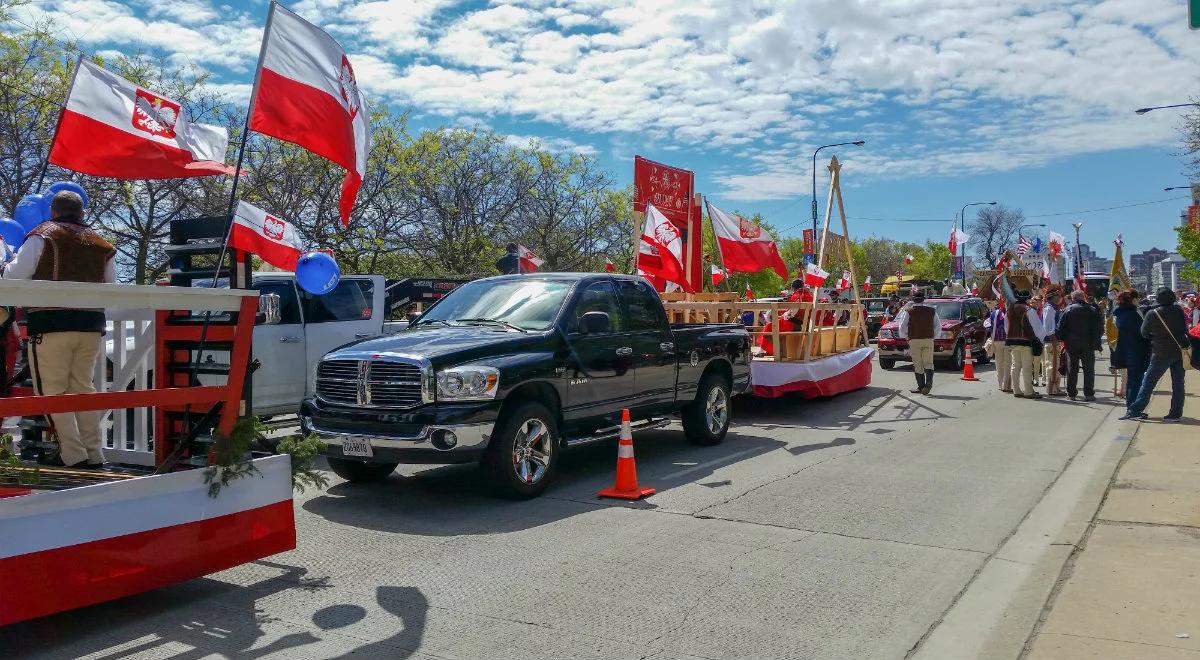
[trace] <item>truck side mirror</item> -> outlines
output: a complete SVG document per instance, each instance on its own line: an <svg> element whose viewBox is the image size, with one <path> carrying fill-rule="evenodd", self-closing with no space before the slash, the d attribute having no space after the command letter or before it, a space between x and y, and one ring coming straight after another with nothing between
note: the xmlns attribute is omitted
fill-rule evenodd
<svg viewBox="0 0 1200 660"><path fill-rule="evenodd" d="M609 332L611 327L611 321L608 313L599 311L591 311L585 313L580 319L579 325L581 331L585 334L601 334Z"/></svg>
<svg viewBox="0 0 1200 660"><path fill-rule="evenodd" d="M275 325L280 324L282 319L281 312L281 303L279 294L269 293L264 293L259 296L258 312L255 321L256 325Z"/></svg>

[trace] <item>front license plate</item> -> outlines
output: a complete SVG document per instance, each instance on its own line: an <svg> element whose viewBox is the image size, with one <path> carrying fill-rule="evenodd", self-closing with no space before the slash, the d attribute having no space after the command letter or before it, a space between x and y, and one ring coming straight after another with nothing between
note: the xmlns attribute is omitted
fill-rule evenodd
<svg viewBox="0 0 1200 660"><path fill-rule="evenodd" d="M344 438L342 444L342 452L344 456L365 457L369 458L373 456L373 451L369 440L356 438Z"/></svg>

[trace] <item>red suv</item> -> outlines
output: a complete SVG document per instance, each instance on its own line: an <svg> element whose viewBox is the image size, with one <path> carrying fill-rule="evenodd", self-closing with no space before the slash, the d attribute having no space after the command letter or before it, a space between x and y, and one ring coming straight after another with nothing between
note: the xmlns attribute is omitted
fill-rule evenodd
<svg viewBox="0 0 1200 660"><path fill-rule="evenodd" d="M927 298L924 303L935 307L942 324L941 330L946 333L946 337L934 339L935 359L957 371L962 370L966 344L969 339L976 364L983 364L989 361L984 351L985 332L983 323L991 311L980 298ZM898 361L910 361L907 340L897 337L898 321L892 320L881 327L878 336L877 347L880 365L885 369L892 369Z"/></svg>

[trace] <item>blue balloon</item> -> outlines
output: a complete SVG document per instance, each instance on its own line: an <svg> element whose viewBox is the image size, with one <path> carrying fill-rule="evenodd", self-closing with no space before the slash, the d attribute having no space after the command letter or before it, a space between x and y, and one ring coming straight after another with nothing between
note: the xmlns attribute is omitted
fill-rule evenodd
<svg viewBox="0 0 1200 660"><path fill-rule="evenodd" d="M7 245L14 250L18 249L23 243L27 232L18 222L8 218L2 218L0 221L0 236ZM4 256L0 253L0 257Z"/></svg>
<svg viewBox="0 0 1200 660"><path fill-rule="evenodd" d="M32 231L36 226L49 219L48 207L41 194L31 194L23 197L16 207L14 214L14 220L27 232Z"/></svg>
<svg viewBox="0 0 1200 660"><path fill-rule="evenodd" d="M315 295L323 295L332 291L340 281L340 270L334 259L327 254L319 252L309 252L299 258L295 271L297 284L308 293Z"/></svg>
<svg viewBox="0 0 1200 660"><path fill-rule="evenodd" d="M81 196L85 209L89 202L86 192L80 184L70 181L60 181L52 184L47 188L47 192L44 197L47 208L47 216L49 216L49 201L59 192L66 191L75 192Z"/></svg>

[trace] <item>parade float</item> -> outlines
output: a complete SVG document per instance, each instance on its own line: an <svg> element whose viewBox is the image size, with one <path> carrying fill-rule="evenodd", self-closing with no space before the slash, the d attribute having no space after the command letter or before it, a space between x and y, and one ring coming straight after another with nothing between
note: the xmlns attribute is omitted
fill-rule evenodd
<svg viewBox="0 0 1200 660"><path fill-rule="evenodd" d="M738 294L689 292L663 293L664 305L673 323L706 322L746 323L754 343L771 349L757 351L752 363L753 395L773 399L790 393L806 398L827 397L868 387L871 381L874 351L868 344L865 309L860 300L840 182L841 163L833 156L828 166L831 178L819 248L806 276L814 286L820 286L828 275L822 268L833 250L841 252L848 266L842 288L851 294L851 302L822 302L821 296L812 296L812 302L759 302L740 300ZM830 232L833 203L836 202L842 230L841 236ZM698 203L697 212L689 236L699 236ZM710 217L721 215L721 211L710 206ZM779 319L789 319L790 323L771 322ZM743 230L743 236L754 233ZM684 254L691 255L694 248Z"/></svg>

